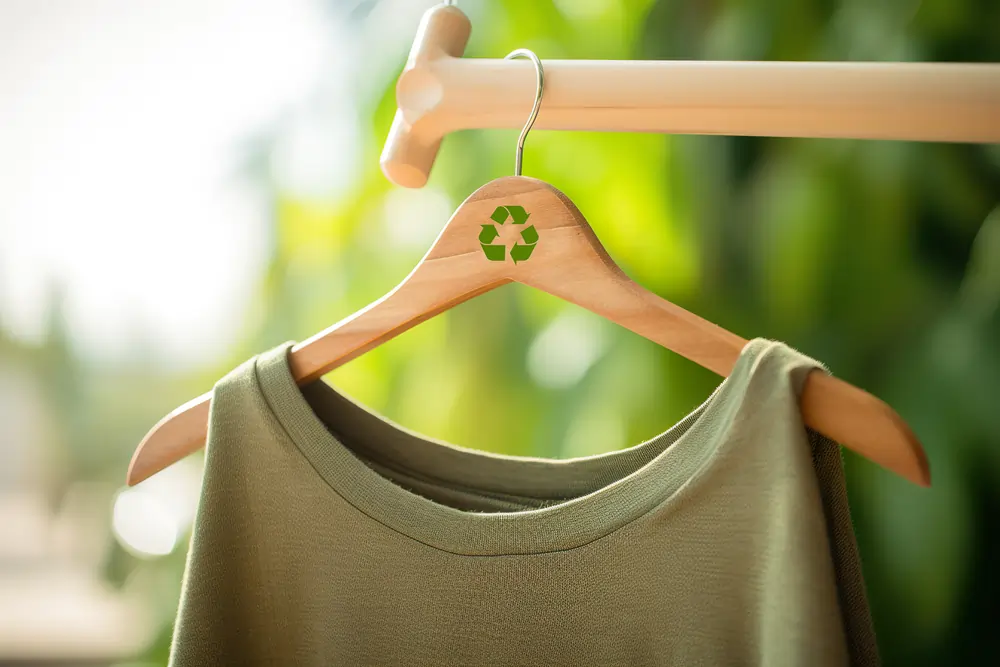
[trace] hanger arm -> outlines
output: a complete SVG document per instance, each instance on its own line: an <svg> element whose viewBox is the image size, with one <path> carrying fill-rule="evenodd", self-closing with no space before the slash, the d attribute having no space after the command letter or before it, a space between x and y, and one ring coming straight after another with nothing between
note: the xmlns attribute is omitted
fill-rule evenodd
<svg viewBox="0 0 1000 667"><path fill-rule="evenodd" d="M293 346L290 357L291 372L300 385L308 383L439 313L509 281L497 276L482 278L464 266L470 263L470 257L451 256L449 264L441 262L447 253L438 245L435 258L429 254L420 265L421 270L413 272L392 291L377 301L306 340ZM207 424L212 393L208 392L174 410L152 428L134 452L127 475L127 484L134 485L201 448L207 438ZM454 280L456 270L467 276L465 280Z"/></svg>
<svg viewBox="0 0 1000 667"><path fill-rule="evenodd" d="M294 346L290 357L292 372L299 384L305 384L317 380L325 374L440 313L510 281L483 281L463 282L457 290L454 282L449 283L446 275L435 275L439 266L425 264L429 271L412 275L386 296L329 328Z"/></svg>
<svg viewBox="0 0 1000 667"><path fill-rule="evenodd" d="M599 278L593 271L581 271L581 282L570 282L572 289L562 289L562 281L550 282L533 277L524 282L600 315L723 376L729 374L747 341L742 338L675 305L636 284L614 268L608 267L614 279ZM892 408L876 397L836 377L818 370L808 375L799 401L804 424L857 453L921 486L930 486L930 470L926 454L913 432Z"/></svg>

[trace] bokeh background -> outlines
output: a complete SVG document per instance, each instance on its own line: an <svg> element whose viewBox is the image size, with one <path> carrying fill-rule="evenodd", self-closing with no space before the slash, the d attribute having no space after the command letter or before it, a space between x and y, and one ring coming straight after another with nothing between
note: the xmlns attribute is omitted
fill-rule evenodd
<svg viewBox="0 0 1000 667"><path fill-rule="evenodd" d="M204 391L238 363L285 340L301 340L383 295L410 271L459 202L480 184L511 172L516 130L467 131L448 137L426 188L402 190L387 183L376 162L394 110L393 88L427 0L179 0L139 3L122 0L3 0L0 4L0 663L162 665L166 659L202 466L197 455L131 490L122 488L128 460L141 435L166 412ZM572 197L625 272L655 292L739 334L782 339L895 406L924 441L932 464L933 488L918 489L847 453L849 490L880 646L888 665L1000 664L1000 283L1000 147L891 142L536 132L526 142L525 174L548 180ZM635 444L667 428L706 398L720 378L593 315L521 286L506 286L437 317L330 374L326 380L398 424L463 445L498 452L556 457L582 456ZM1000 4L986 0L744 0L466 0L458 3L474 23L468 57L497 57L526 46L544 58L1000 61Z"/></svg>

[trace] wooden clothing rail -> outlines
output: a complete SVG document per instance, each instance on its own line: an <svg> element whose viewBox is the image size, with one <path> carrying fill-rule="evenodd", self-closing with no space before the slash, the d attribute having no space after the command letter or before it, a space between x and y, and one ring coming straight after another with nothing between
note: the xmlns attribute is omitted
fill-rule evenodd
<svg viewBox="0 0 1000 667"><path fill-rule="evenodd" d="M542 60L546 79L544 96L534 129L904 140L1000 143L1000 64L683 61L610 61ZM476 128L520 128L534 101L536 72L529 61L461 58L472 28L468 19L456 6L438 5L424 14L407 63L397 85L397 111L380 161L387 177L399 186L420 187L425 183L443 137L452 131Z"/></svg>

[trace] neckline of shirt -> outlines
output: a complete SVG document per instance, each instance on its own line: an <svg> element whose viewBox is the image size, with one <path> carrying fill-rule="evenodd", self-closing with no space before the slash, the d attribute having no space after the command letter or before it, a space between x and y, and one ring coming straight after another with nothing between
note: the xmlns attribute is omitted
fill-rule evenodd
<svg viewBox="0 0 1000 667"><path fill-rule="evenodd" d="M288 355L293 343L288 342L258 356L249 367L255 387L271 417L332 490L359 511L387 527L431 547L459 555L488 556L545 553L576 548L606 536L663 505L674 504L682 491L705 475L712 462L728 446L731 422L744 403L748 387L761 356L782 343L756 338L744 346L733 369L704 402L665 431L637 445L604 454L561 460L501 455L465 448L415 433L366 408L320 380L300 389L292 375ZM370 441L363 446L377 453L381 442L389 443L381 453L387 459L415 452L431 459L442 456L453 469L467 472L472 479L467 488L476 489L474 477L543 480L548 476L566 480L605 475L613 480L581 495L535 509L492 512L464 511L414 493L374 470L336 435L337 421L363 420ZM325 410L324 421L313 408L316 400L333 402L334 410ZM616 479L614 471L635 468Z"/></svg>

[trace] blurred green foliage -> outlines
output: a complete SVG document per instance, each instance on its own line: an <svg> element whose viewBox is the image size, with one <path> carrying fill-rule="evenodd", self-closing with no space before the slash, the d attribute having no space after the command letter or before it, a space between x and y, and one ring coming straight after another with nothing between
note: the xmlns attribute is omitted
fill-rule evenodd
<svg viewBox="0 0 1000 667"><path fill-rule="evenodd" d="M917 489L848 453L849 490L879 639L886 665L1000 664L997 618L1000 505L1000 151L994 146L788 139L533 132L527 140L524 173L553 183L575 201L622 269L649 289L745 337L775 337L826 363L835 374L886 399L914 427L930 455L934 486ZM563 457L630 446L664 430L702 401L720 380L708 371L547 295L508 285L443 314L333 372L326 380L405 427L466 446L514 454ZM511 172L516 131L468 131L447 137L425 193L398 193L380 174L377 159L394 110L393 79L385 79L374 97L357 100L364 148L354 189L332 200L298 198L260 177L273 202L273 249L242 344L216 367L136 395L142 369L96 376L64 356L58 334L37 362L60 392L59 407L75 454L65 476L120 480L134 441L165 411L208 388L212 381L244 359L288 339L302 340L391 290L423 255L429 243L400 243L387 217L390 198L419 221L446 194L452 208L483 182ZM1000 3L971 0L895 0L884 3L762 0L705 2L634 0L623 2L506 0L463 4L475 26L467 57L500 57L517 47L533 48L542 58L1000 61ZM599 353L578 380L561 387L541 384L528 368L531 349L560 318L597 336ZM156 564L179 587L182 555ZM119 553L108 575L121 580L136 564ZM367 14L341 1L331 11L365 22ZM170 630L165 626L156 653L164 657ZM400 45L400 68L408 45Z"/></svg>

